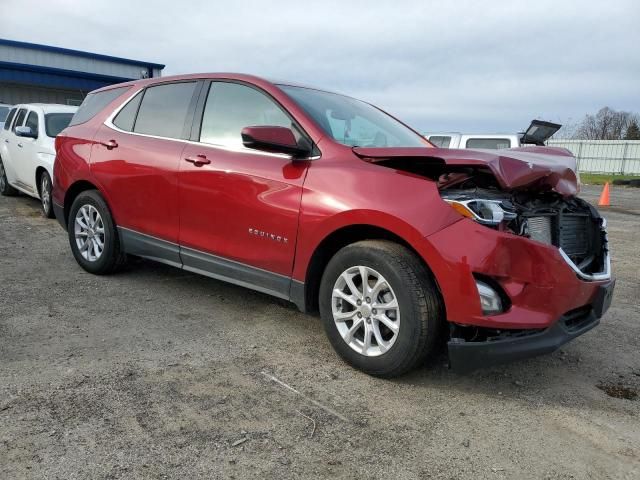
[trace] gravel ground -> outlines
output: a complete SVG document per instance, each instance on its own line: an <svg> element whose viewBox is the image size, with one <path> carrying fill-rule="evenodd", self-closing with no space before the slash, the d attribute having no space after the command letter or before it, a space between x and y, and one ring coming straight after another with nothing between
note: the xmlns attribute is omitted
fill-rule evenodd
<svg viewBox="0 0 640 480"><path fill-rule="evenodd" d="M37 201L24 197L0 199L0 478L84 479L89 478L305 478L309 477L523 479L640 478L640 399L613 398L599 387L628 398L640 389L640 280L638 271L640 232L640 190L614 188L608 216L617 286L613 305L600 326L552 355L462 376L446 370L445 358L398 380L386 381L369 377L344 365L330 349L318 318L298 313L294 307L264 295L147 261L138 261L122 273L109 277L95 277L79 269L69 250L66 237L55 221L41 218ZM583 196L597 199L600 189L586 187Z"/></svg>

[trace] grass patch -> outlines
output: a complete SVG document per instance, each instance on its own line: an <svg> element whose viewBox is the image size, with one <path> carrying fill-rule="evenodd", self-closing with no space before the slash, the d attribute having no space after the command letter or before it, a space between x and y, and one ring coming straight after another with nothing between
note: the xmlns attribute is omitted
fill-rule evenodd
<svg viewBox="0 0 640 480"><path fill-rule="evenodd" d="M582 173L581 173L580 174L581 183L591 185L602 185L609 181L611 183L615 180L625 180L640 179L640 176L629 175L609 174Z"/></svg>

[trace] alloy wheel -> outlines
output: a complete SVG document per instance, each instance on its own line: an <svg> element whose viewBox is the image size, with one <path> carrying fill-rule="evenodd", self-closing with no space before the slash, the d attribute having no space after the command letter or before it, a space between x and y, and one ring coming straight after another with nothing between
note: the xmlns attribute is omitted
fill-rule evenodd
<svg viewBox="0 0 640 480"><path fill-rule="evenodd" d="M45 214L49 212L51 201L51 183L48 175L44 174L43 173L41 181L41 200L43 208Z"/></svg>
<svg viewBox="0 0 640 480"><path fill-rule="evenodd" d="M80 253L85 260L92 262L97 261L101 256L104 250L105 244L105 231L103 221L97 209L93 205L85 204L78 211L75 217L74 226L74 231L76 244Z"/></svg>
<svg viewBox="0 0 640 480"><path fill-rule="evenodd" d="M0 190L4 190L6 186L6 175L4 167L2 162L0 162Z"/></svg>
<svg viewBox="0 0 640 480"><path fill-rule="evenodd" d="M347 269L339 276L335 283L332 295L332 312L334 321L339 332L345 342L355 351L365 356L370 357L382 355L390 349L397 339L400 326L400 310L397 298L391 286L383 276L374 269L364 266L355 266Z"/></svg>

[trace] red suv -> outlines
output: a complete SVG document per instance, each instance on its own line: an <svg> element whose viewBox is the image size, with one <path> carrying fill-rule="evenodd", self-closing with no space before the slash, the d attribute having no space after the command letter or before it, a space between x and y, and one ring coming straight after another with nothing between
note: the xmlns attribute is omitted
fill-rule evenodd
<svg viewBox="0 0 640 480"><path fill-rule="evenodd" d="M79 265L96 275L113 272L133 254L291 300L304 312L319 310L331 344L346 361L369 374L389 377L399 375L424 361L446 337L451 367L461 371L552 351L595 326L609 305L613 290L604 218L591 206L577 197L576 161L567 150L539 147L495 151L438 149L398 120L370 104L335 93L238 74L205 74L136 81L98 90L88 95L67 129L57 139L53 199L56 216L68 232L71 249Z"/></svg>

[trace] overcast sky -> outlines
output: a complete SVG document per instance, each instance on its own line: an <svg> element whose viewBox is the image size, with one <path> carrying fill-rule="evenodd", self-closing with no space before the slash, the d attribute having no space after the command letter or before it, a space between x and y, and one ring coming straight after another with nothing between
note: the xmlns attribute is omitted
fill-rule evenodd
<svg viewBox="0 0 640 480"><path fill-rule="evenodd" d="M65 0L0 0L2 15L0 37L88 51L166 64L164 75L208 71L235 71L305 83L348 94L375 103L422 131L512 132L524 129L532 118L572 123L603 106L640 112L640 1L636 0L423 1L274 0L270 1L212 0L205 1Z"/></svg>

